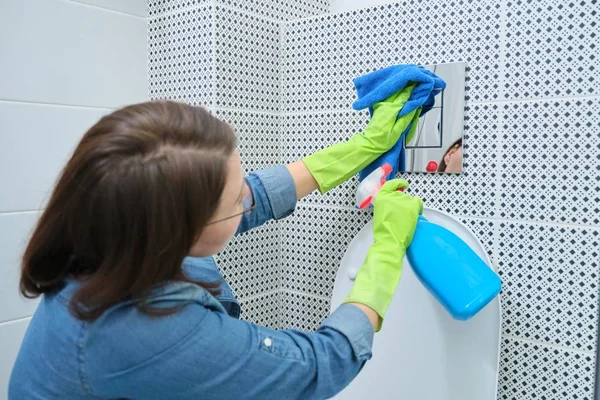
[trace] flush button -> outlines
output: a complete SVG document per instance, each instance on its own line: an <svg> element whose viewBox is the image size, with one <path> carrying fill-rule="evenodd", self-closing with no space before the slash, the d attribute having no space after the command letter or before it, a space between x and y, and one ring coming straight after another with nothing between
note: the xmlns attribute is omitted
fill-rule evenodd
<svg viewBox="0 0 600 400"><path fill-rule="evenodd" d="M272 343L272 342L271 338L266 338L265 337L264 342L263 342L266 347L271 347Z"/></svg>

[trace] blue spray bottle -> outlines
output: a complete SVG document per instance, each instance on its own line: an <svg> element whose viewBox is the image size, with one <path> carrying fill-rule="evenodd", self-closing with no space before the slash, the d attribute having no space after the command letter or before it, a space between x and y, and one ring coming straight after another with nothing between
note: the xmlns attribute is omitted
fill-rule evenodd
<svg viewBox="0 0 600 400"><path fill-rule="evenodd" d="M416 275L429 291L456 320L467 320L477 313L491 301L501 291L501 281L497 274L461 239L451 231L420 216L417 225L411 244L407 250L407 257ZM386 182L386 178L392 169L388 163L375 170L360 183L357 192L357 208L364 208L369 207L380 188Z"/></svg>

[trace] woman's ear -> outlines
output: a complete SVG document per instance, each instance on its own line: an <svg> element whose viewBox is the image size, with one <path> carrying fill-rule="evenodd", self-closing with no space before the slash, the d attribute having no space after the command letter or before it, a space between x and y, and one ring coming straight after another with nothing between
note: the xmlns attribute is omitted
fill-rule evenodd
<svg viewBox="0 0 600 400"><path fill-rule="evenodd" d="M450 159L450 150L449 153L448 151L444 157L444 163L447 165L449 163Z"/></svg>
<svg viewBox="0 0 600 400"><path fill-rule="evenodd" d="M444 156L444 161L446 165L450 162L450 159L452 155L456 150L455 148L451 148L451 149L447 151L447 152Z"/></svg>
<svg viewBox="0 0 600 400"><path fill-rule="evenodd" d="M452 155L458 150L459 146L457 144L450 149L448 151L444 157L444 161L447 165L448 164Z"/></svg>

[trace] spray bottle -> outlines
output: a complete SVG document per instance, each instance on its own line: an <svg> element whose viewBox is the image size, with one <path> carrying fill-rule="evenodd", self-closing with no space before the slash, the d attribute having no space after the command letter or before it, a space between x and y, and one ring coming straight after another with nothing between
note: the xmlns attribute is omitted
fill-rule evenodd
<svg viewBox="0 0 600 400"><path fill-rule="evenodd" d="M420 215L414 235L406 254L416 276L429 291L456 320L468 320L490 302L501 291L501 281L497 274L461 239L456 234L437 224L430 222L424 217ZM393 170L390 164L384 164L366 177L358 186L356 199L358 208L364 209L372 205L378 192L386 181L388 174Z"/></svg>

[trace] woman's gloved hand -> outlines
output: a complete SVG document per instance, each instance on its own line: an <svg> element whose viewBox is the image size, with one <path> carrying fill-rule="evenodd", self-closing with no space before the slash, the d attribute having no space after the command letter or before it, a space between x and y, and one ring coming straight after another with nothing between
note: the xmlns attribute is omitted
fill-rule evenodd
<svg viewBox="0 0 600 400"><path fill-rule="evenodd" d="M408 182L401 179L395 179L387 182L380 190L375 200L374 209L373 228L374 244L370 247L365 260L357 275L353 288L343 303L360 303L371 308L383 319L397 287L401 274L403 261L406 251L412 240L419 215L422 213L423 203L420 198L408 195L398 190L408 187ZM381 329L381 323L377 330Z"/></svg>
<svg viewBox="0 0 600 400"><path fill-rule="evenodd" d="M317 182L320 192L324 193L349 179L395 145L402 134L414 119L412 127L416 127L416 121L419 117L420 109L398 118L398 114L410 96L416 84L411 84L387 99L373 106L373 115L364 131L355 135L345 142L338 143L308 156L302 160Z"/></svg>

